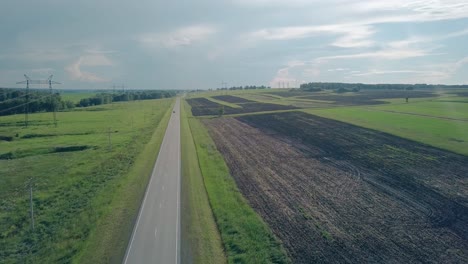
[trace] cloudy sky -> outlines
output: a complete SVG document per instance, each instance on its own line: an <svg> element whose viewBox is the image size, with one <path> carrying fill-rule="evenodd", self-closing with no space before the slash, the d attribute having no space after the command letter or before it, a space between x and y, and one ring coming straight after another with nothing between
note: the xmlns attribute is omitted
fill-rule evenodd
<svg viewBox="0 0 468 264"><path fill-rule="evenodd" d="M326 0L174 0L170 1L154 0L125 1L121 0L0 0L0 87L20 87L14 83L22 80L24 72L34 79L42 79L53 73L56 80L62 82L61 89L82 88L110 88L112 84L124 83L128 88L143 89L203 89L219 87L224 80L229 86L248 85L295 86L302 82L318 81L329 82L400 83L434 83L457 84L468 83L468 1L464 0Z"/></svg>

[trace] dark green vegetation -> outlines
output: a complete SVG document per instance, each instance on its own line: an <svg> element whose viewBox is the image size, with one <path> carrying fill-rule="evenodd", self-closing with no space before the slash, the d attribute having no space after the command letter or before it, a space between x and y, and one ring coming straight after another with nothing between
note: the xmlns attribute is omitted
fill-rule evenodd
<svg viewBox="0 0 468 264"><path fill-rule="evenodd" d="M122 102L140 100L147 100L169 98L176 96L176 91L161 91L155 90L137 91L132 91L113 93L106 92L94 93L79 92L79 91L65 93L63 97L57 92L50 93L48 90L18 89L0 88L0 116L7 115L25 113L47 112L69 110L75 107L86 107L112 103L113 102Z"/></svg>
<svg viewBox="0 0 468 264"><path fill-rule="evenodd" d="M410 103L406 103L401 99L386 99L392 103L375 106L338 107L322 109L309 109L303 111L325 117L351 123L357 125L382 131L413 140L452 151L462 154L468 155L468 118L468 97L461 97L448 94L433 98L423 98L410 100Z"/></svg>
<svg viewBox="0 0 468 264"><path fill-rule="evenodd" d="M235 86L228 88L218 88L215 90L222 90L220 91L231 90L229 91L236 90L258 90L269 89L272 87L261 85L263 86L250 85L246 85L248 86Z"/></svg>
<svg viewBox="0 0 468 264"><path fill-rule="evenodd" d="M184 101L181 105L181 160L182 167L181 208L182 215L181 250L181 263L214 263L219 264L227 262L224 254L222 241L213 216L198 161L197 151L195 146L189 124L189 118L192 119L190 111L184 109L189 107Z"/></svg>
<svg viewBox="0 0 468 264"><path fill-rule="evenodd" d="M216 147L202 123L197 118L189 118L189 124L196 148L198 160L209 201L212 210L217 224L229 263L288 263L289 261L285 253L280 244L271 232L268 227L247 203L245 199L239 191L221 155L216 149Z"/></svg>
<svg viewBox="0 0 468 264"><path fill-rule="evenodd" d="M272 104L268 103L252 102L246 102L239 104L240 108L234 108L219 104L209 100L205 98L194 98L192 99L187 99L187 102L191 105L192 109L192 113L194 116L213 115L219 115L221 108L224 108L223 113L227 115L234 114L239 114L246 113L267 111L284 110L296 109L296 107L292 106Z"/></svg>
<svg viewBox="0 0 468 264"><path fill-rule="evenodd" d="M445 85L411 84L374 84L352 83L329 83L313 82L313 83L300 84L300 89L306 91L328 90L343 91L358 91L362 89L390 90L411 90L436 89L464 89L468 88L468 85Z"/></svg>
<svg viewBox="0 0 468 264"><path fill-rule="evenodd" d="M281 240L295 263L392 262L404 263L421 262L439 262L462 263L468 259L468 157L460 155L380 132L299 112L288 112L271 114L247 115L235 118L204 119L211 135L223 156L238 187L251 206L259 213Z"/></svg>
<svg viewBox="0 0 468 264"><path fill-rule="evenodd" d="M60 110L73 109L75 104L71 101L63 100L58 93L51 93L45 90L31 90L27 93L25 89L18 89L0 88L0 116L25 113L26 109L30 113L49 111L53 111L53 109Z"/></svg>
<svg viewBox="0 0 468 264"><path fill-rule="evenodd" d="M0 159L0 263L61 263L78 262L101 263L120 262L132 230L133 224L166 127L173 99L121 103L105 106L82 108L78 111L58 112L59 127L54 128L50 113L38 113L30 115L30 125L27 129L22 126L22 114L0 117L0 135L13 138L13 141L0 141L0 155L10 155L10 159ZM35 223L35 229L31 230L31 223L29 213L29 195L28 182L31 177L33 181L33 199Z"/></svg>
<svg viewBox="0 0 468 264"><path fill-rule="evenodd" d="M419 91L409 91L387 90L382 91L376 90L366 90L364 91L350 93L346 95L334 94L316 94L307 96L303 96L300 98L325 101L329 101L341 106L346 105L366 105L383 104L388 103L381 100L400 98L404 101L408 97L411 101L415 98L425 98L436 97L436 94L431 92Z"/></svg>
<svg viewBox="0 0 468 264"><path fill-rule="evenodd" d="M149 90L144 91L130 91L114 93L108 93L104 92L102 93L98 93L91 97L87 98L82 98L77 104L77 106L83 107L99 105L104 104L108 104L114 102L122 102L140 100L147 100L167 98L174 97L177 93L174 91L167 91Z"/></svg>

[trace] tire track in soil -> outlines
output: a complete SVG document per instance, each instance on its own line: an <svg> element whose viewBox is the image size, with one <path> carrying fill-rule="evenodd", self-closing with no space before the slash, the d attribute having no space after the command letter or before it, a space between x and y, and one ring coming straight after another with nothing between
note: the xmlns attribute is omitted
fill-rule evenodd
<svg viewBox="0 0 468 264"><path fill-rule="evenodd" d="M325 262L329 263L358 262L463 262L468 259L467 227L468 223L466 211L468 163L464 163L467 159L456 155L388 135L301 113L283 113L279 114L204 120L219 150L223 155L240 190L250 204L264 219L281 240L295 263ZM391 150L387 145L438 157L438 162L413 157L399 158L386 153ZM443 181L436 176L444 176Z"/></svg>

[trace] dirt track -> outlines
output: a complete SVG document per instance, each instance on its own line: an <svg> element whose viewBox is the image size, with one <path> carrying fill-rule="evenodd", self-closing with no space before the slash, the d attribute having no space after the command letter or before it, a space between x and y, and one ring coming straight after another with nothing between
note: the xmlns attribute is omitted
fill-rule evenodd
<svg viewBox="0 0 468 264"><path fill-rule="evenodd" d="M397 263L423 262L466 263L468 258L468 158L379 132L302 113L290 112L285 113L204 120L219 149L223 155L241 191L253 207L265 220L283 243L295 263L325 262L330 263L354 262Z"/></svg>

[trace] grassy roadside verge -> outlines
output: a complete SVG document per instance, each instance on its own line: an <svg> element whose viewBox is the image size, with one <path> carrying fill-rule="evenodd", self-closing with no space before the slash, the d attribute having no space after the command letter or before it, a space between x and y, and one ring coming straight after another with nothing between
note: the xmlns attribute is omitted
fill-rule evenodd
<svg viewBox="0 0 468 264"><path fill-rule="evenodd" d="M208 199L198 162L196 149L190 129L188 118L192 116L186 113L185 108L186 101L181 101L181 150L182 166L181 207L182 215L181 220L182 230L181 237L182 249L181 263L225 263L226 259L223 250L221 238L214 219Z"/></svg>
<svg viewBox="0 0 468 264"><path fill-rule="evenodd" d="M75 257L73 263L121 263L124 256L128 241L129 241L138 212L142 200L156 159L170 118L174 101L169 108L168 108L149 141L144 148L142 152L138 155L132 168L115 186L110 186L96 200L93 207L104 207L103 204L107 203L105 212L101 216L93 230L91 232L80 254ZM111 200L105 198L111 196Z"/></svg>
<svg viewBox="0 0 468 264"><path fill-rule="evenodd" d="M222 156L217 150L215 145L204 125L197 118L190 118L189 123L198 155L198 159L209 200L223 243L229 263L289 263L290 261L280 243L274 236L268 227L249 205L238 189L234 180L231 176ZM188 112L190 107L185 103Z"/></svg>

